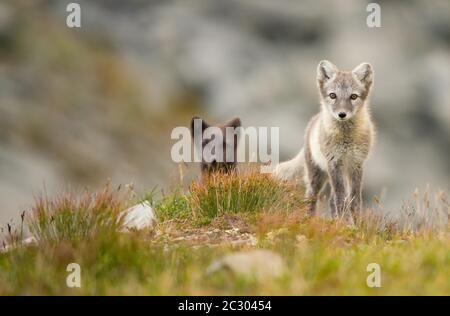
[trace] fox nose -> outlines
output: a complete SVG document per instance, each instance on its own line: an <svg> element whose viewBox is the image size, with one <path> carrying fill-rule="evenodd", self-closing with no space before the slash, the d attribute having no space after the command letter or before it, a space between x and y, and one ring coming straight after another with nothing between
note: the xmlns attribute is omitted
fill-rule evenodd
<svg viewBox="0 0 450 316"><path fill-rule="evenodd" d="M341 112L337 115L342 119L343 119L347 116L345 112Z"/></svg>

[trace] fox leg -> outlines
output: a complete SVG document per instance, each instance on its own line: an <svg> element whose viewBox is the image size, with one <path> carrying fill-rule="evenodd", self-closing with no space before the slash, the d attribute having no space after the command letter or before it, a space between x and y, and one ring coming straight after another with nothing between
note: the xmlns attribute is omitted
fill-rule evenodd
<svg viewBox="0 0 450 316"><path fill-rule="evenodd" d="M345 190L344 179L343 167L341 163L337 162L331 162L328 168L331 185L331 199L333 199L333 202L330 202L332 206L332 213L337 214L342 214L344 210L344 206L346 194Z"/></svg>
<svg viewBox="0 0 450 316"><path fill-rule="evenodd" d="M319 194L323 187L325 183L327 178L327 174L319 168L315 166L308 166L307 170L306 185L307 190L306 191L306 197L309 203L308 208L308 212L311 216L315 215L317 202Z"/></svg>
<svg viewBox="0 0 450 316"><path fill-rule="evenodd" d="M333 195L332 188L330 192L329 205L330 209L332 218L338 217L337 216L337 211L336 207L334 193Z"/></svg>
<svg viewBox="0 0 450 316"><path fill-rule="evenodd" d="M351 172L351 176L350 180L351 184L350 196L351 200L350 209L353 216L354 216L358 215L355 213L360 212L360 211L362 207L362 182L363 170L362 165L358 164L359 165L354 166Z"/></svg>

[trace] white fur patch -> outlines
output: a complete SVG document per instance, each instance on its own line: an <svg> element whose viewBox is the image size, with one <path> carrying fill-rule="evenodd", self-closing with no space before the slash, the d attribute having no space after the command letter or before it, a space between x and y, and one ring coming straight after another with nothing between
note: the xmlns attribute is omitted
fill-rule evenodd
<svg viewBox="0 0 450 316"><path fill-rule="evenodd" d="M328 170L327 169L327 161L321 150L320 145L319 134L320 136L320 121L317 121L312 128L310 135L309 142L312 158L314 162L318 167L324 171Z"/></svg>

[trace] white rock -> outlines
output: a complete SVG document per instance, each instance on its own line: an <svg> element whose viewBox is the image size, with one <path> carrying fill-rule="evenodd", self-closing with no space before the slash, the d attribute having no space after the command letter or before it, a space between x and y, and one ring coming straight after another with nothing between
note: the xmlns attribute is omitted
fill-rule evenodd
<svg viewBox="0 0 450 316"><path fill-rule="evenodd" d="M248 278L255 278L258 280L280 277L286 269L285 264L280 255L272 251L266 250L251 250L249 251L245 251L233 253L215 261L208 267L207 273L211 274L221 270L228 270L237 276Z"/></svg>
<svg viewBox="0 0 450 316"><path fill-rule="evenodd" d="M37 243L37 239L33 236L31 236L22 240L22 245L27 246L36 245Z"/></svg>
<svg viewBox="0 0 450 316"><path fill-rule="evenodd" d="M11 244L5 245L6 246L0 248L0 253L5 253L10 251L14 249L20 247L18 246L23 246L27 247L28 246L33 246L38 244L37 240L33 235L22 240L20 245L15 244Z"/></svg>
<svg viewBox="0 0 450 316"><path fill-rule="evenodd" d="M123 219L123 230L140 230L152 227L157 221L155 212L148 201L144 201L140 203L125 210L119 215L119 219Z"/></svg>

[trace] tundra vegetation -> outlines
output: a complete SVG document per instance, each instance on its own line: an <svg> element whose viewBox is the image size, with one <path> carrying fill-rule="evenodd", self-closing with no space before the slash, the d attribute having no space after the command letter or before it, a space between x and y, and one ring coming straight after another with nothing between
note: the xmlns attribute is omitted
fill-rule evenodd
<svg viewBox="0 0 450 316"><path fill-rule="evenodd" d="M443 192L436 193L434 200L428 193L422 194L415 192L410 203L406 203L395 218L383 215L381 203L374 197L373 207L364 210L359 217L352 220L342 218L330 219L325 216L308 217L302 189L293 183L281 183L250 169L238 173L213 175L201 182L193 182L186 188L179 186L165 193L152 192L139 196L129 186L114 188L109 184L99 192L67 193L51 198L44 195L36 199L35 205L21 216L22 224L15 226L7 226L2 231L11 247L0 254L0 294L97 295L111 294L132 295L345 295L429 294L450 295L450 259L449 200ZM211 274L209 268L215 260L231 253L256 249L273 251L281 257L286 267L280 276L268 278L258 278L224 269ZM120 211L144 199L150 201L157 213L158 223L153 227L142 231L120 232ZM68 263L80 264L81 287L69 288L65 282L69 274L66 270ZM373 288L367 286L366 280L370 273L366 270L369 263L378 263L381 269L381 287ZM23 245L19 242L24 236L25 228L38 239L35 245Z"/></svg>

